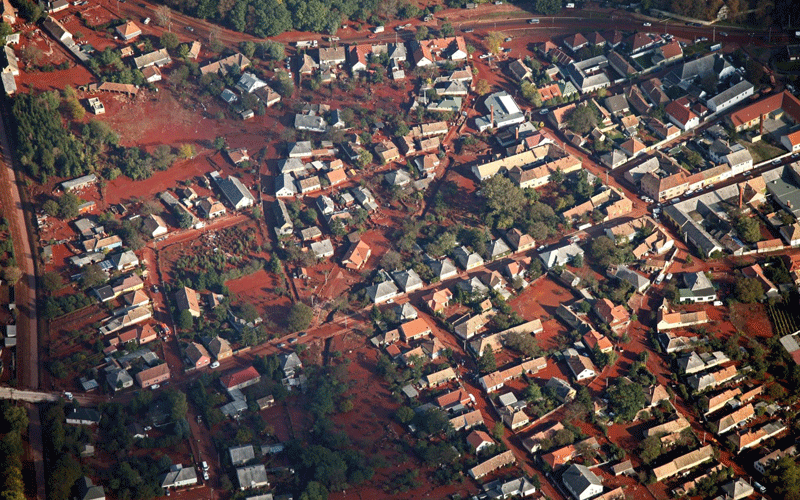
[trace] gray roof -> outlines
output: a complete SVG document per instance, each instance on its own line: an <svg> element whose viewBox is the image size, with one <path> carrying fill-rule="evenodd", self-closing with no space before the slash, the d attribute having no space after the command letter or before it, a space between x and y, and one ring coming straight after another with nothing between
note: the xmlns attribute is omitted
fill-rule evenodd
<svg viewBox="0 0 800 500"><path fill-rule="evenodd" d="M689 61L685 61L678 67L674 73L680 80L689 80L698 77L702 78L708 75L719 75L724 71L729 71L731 66L720 54L712 53L705 56Z"/></svg>
<svg viewBox="0 0 800 500"><path fill-rule="evenodd" d="M571 244L545 251L538 255L548 269L556 265L564 265L578 255L583 256L584 252L577 244Z"/></svg>
<svg viewBox="0 0 800 500"><path fill-rule="evenodd" d="M160 49L134 58L134 63L139 70L152 65L162 66L170 63L171 59L166 49Z"/></svg>
<svg viewBox="0 0 800 500"><path fill-rule="evenodd" d="M392 273L392 277L398 285L401 288L406 292L413 288L422 286L423 282L417 273L412 269L408 269L403 271L397 271Z"/></svg>
<svg viewBox="0 0 800 500"><path fill-rule="evenodd" d="M306 172L306 165L301 159L297 158L289 158L287 159L282 159L278 161L278 169L281 174L295 173L302 174Z"/></svg>
<svg viewBox="0 0 800 500"><path fill-rule="evenodd" d="M397 286L391 281L385 281L373 285L367 288L367 294L375 303L395 296L398 292Z"/></svg>
<svg viewBox="0 0 800 500"><path fill-rule="evenodd" d="M384 180L388 185L393 186L402 186L406 185L411 182L411 178L409 174L404 170L396 169L391 171L384 175Z"/></svg>
<svg viewBox="0 0 800 500"><path fill-rule="evenodd" d="M428 264L431 269L436 276L441 280L444 275L449 277L457 273L457 269L453 263L449 258L443 258L443 259L430 262Z"/></svg>
<svg viewBox="0 0 800 500"><path fill-rule="evenodd" d="M765 172L762 176L765 180L767 189L779 202L784 208L791 211L796 217L800 215L800 173L794 170L792 165L788 165L781 168Z"/></svg>
<svg viewBox="0 0 800 500"><path fill-rule="evenodd" d="M602 481L588 468L582 465L576 464L571 464L564 472L562 476L562 480L568 487L571 491L580 493L584 491L592 485L602 486Z"/></svg>
<svg viewBox="0 0 800 500"><path fill-rule="evenodd" d="M267 83L260 79L253 74L248 72L244 72L235 86L245 92L251 93L260 88L267 87Z"/></svg>
<svg viewBox="0 0 800 500"><path fill-rule="evenodd" d="M229 455L231 459L232 465L237 466L242 465L255 458L255 451L253 445L241 445L243 446L232 447L228 449Z"/></svg>
<svg viewBox="0 0 800 500"><path fill-rule="evenodd" d="M289 174L285 173L279 175L275 177L275 192L278 193L282 191L287 194L292 195L297 193L297 189L294 178Z"/></svg>
<svg viewBox="0 0 800 500"><path fill-rule="evenodd" d="M262 463L254 466L244 467L236 469L237 478L241 489L255 488L267 485L268 481L265 467Z"/></svg>
<svg viewBox="0 0 800 500"><path fill-rule="evenodd" d="M494 259L507 253L511 251L510 247L501 239L499 238L492 241L489 245L489 250L490 258Z"/></svg>
<svg viewBox="0 0 800 500"><path fill-rule="evenodd" d="M648 279L636 272L624 266L619 266L615 275L615 277L630 284L638 291L642 291L651 283Z"/></svg>
<svg viewBox="0 0 800 500"><path fill-rule="evenodd" d="M313 149L311 141L300 141L296 142L291 142L287 144L287 148L290 158L298 157L310 157L313 153Z"/></svg>
<svg viewBox="0 0 800 500"><path fill-rule="evenodd" d="M234 208L240 208L244 206L249 206L255 203L255 199L248 189L247 189L237 177L229 176L227 179L217 178L217 184L225 197Z"/></svg>
<svg viewBox="0 0 800 500"><path fill-rule="evenodd" d="M753 89L753 84L746 80L743 80L728 89L713 97L707 100L708 103L714 103L717 107L723 104L727 101L741 94Z"/></svg>
<svg viewBox="0 0 800 500"><path fill-rule="evenodd" d="M184 467L177 470L173 470L167 473L162 480L161 484L162 488L174 487L177 484L186 484L186 482L195 483L197 482L197 475L194 467Z"/></svg>
<svg viewBox="0 0 800 500"><path fill-rule="evenodd" d="M318 132L325 132L327 128L327 125L324 119L320 116L316 116L297 114L295 117L294 125L297 130L306 130Z"/></svg>
<svg viewBox="0 0 800 500"><path fill-rule="evenodd" d="M481 256L476 253L469 251L466 247L462 246L454 249L453 254L456 259L460 265L464 268L469 268L483 264L483 260Z"/></svg>
<svg viewBox="0 0 800 500"><path fill-rule="evenodd" d="M323 258L331 255L334 251L333 246L330 239L326 239L321 241L312 243L310 247L312 251L317 258Z"/></svg>
<svg viewBox="0 0 800 500"><path fill-rule="evenodd" d="M468 293L474 293L485 294L489 292L489 288L477 277L473 276L472 278L466 279L458 282L457 287L463 290Z"/></svg>
<svg viewBox="0 0 800 500"><path fill-rule="evenodd" d="M605 99L604 104L606 108L609 112L614 113L621 113L629 109L629 105L627 99L624 94L616 94Z"/></svg>
<svg viewBox="0 0 800 500"><path fill-rule="evenodd" d="M96 182L97 178L95 174L89 174L81 177L61 182L61 186L64 191L68 191L77 187Z"/></svg>

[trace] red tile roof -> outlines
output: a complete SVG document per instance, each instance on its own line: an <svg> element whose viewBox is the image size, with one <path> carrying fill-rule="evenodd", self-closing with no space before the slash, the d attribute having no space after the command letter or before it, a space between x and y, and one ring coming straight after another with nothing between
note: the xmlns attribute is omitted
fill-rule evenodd
<svg viewBox="0 0 800 500"><path fill-rule="evenodd" d="M749 122L761 116L781 109L793 118L796 122L800 121L800 100L787 91L765 98L730 115L729 119L735 127Z"/></svg>
<svg viewBox="0 0 800 500"><path fill-rule="evenodd" d="M232 373L220 378L220 381L224 387L229 389L254 379L260 377L258 371L252 366Z"/></svg>
<svg viewBox="0 0 800 500"><path fill-rule="evenodd" d="M681 105L676 101L671 101L665 108L665 113L684 125L684 126L692 119L698 117L695 113L689 109Z"/></svg>

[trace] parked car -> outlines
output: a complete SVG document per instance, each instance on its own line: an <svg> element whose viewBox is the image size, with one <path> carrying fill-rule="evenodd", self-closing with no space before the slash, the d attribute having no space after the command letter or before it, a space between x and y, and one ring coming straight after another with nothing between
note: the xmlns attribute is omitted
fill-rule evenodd
<svg viewBox="0 0 800 500"><path fill-rule="evenodd" d="M464 31L462 32L466 33L470 33L474 32L474 28L466 28L462 30Z"/></svg>
<svg viewBox="0 0 800 500"><path fill-rule="evenodd" d="M649 27L652 26L650 22L647 22L643 23L644 28L645 27Z"/></svg>
<svg viewBox="0 0 800 500"><path fill-rule="evenodd" d="M208 463L205 461L202 462L202 467L204 471L208 471L209 469Z"/></svg>
<svg viewBox="0 0 800 500"><path fill-rule="evenodd" d="M185 27L186 31L193 32L195 31L193 27L189 26L187 26Z"/></svg>
<svg viewBox="0 0 800 500"><path fill-rule="evenodd" d="M511 42L513 40L512 37L508 37L503 40L506 42Z"/></svg>
<svg viewBox="0 0 800 500"><path fill-rule="evenodd" d="M278 343L277 346L278 348L282 348L286 346L286 344L282 342L280 343Z"/></svg>
<svg viewBox="0 0 800 500"><path fill-rule="evenodd" d="M203 471L203 479L207 481L210 479L208 471Z"/></svg>
<svg viewBox="0 0 800 500"><path fill-rule="evenodd" d="M539 112L540 115L545 115L549 113L550 112L549 108L542 108Z"/></svg>
<svg viewBox="0 0 800 500"><path fill-rule="evenodd" d="M220 366L220 365L219 361L215 361L211 363L210 366L211 369L214 369Z"/></svg>
<svg viewBox="0 0 800 500"><path fill-rule="evenodd" d="M534 19L530 19L528 20L528 24L539 24L540 20L535 18Z"/></svg>
<svg viewBox="0 0 800 500"><path fill-rule="evenodd" d="M774 165L780 165L782 162L782 160L778 158L779 159L776 159L771 162L773 166Z"/></svg>
<svg viewBox="0 0 800 500"><path fill-rule="evenodd" d="M158 390L156 389L160 388L160 384L154 384L150 386L151 390Z"/></svg>

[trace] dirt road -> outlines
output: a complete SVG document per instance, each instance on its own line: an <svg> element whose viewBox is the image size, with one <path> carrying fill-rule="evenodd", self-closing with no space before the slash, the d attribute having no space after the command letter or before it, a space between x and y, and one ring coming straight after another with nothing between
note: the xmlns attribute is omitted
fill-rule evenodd
<svg viewBox="0 0 800 500"><path fill-rule="evenodd" d="M38 329L36 302L36 279L32 248L29 239L20 193L22 186L15 173L4 120L0 119L0 145L3 149L0 153L0 186L0 199L6 211L14 247L17 264L22 272L22 277L16 287L16 303L19 314L17 318L18 334L18 368L17 381L20 386L36 390L39 386Z"/></svg>

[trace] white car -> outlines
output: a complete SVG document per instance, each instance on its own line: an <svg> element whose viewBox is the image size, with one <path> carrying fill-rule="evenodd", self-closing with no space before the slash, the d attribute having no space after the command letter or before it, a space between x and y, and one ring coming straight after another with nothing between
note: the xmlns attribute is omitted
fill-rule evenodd
<svg viewBox="0 0 800 500"><path fill-rule="evenodd" d="M203 471L203 479L207 481L209 480L209 475L208 471Z"/></svg>
<svg viewBox="0 0 800 500"><path fill-rule="evenodd" d="M647 22L643 23L643 26L646 27L650 27L651 25L651 23Z"/></svg>
<svg viewBox="0 0 800 500"><path fill-rule="evenodd" d="M545 115L549 113L551 111L547 108L542 108L539 112L540 115Z"/></svg>
<svg viewBox="0 0 800 500"><path fill-rule="evenodd" d="M210 366L211 369L214 369L220 366L220 363L217 361L215 361L211 363Z"/></svg>
<svg viewBox="0 0 800 500"><path fill-rule="evenodd" d="M155 390L159 388L160 388L160 384L154 384L150 386L151 390Z"/></svg>

